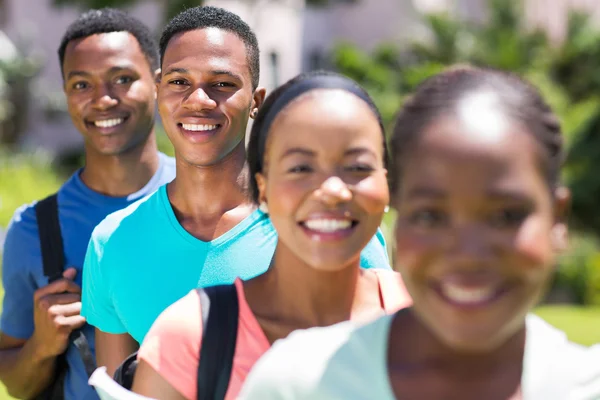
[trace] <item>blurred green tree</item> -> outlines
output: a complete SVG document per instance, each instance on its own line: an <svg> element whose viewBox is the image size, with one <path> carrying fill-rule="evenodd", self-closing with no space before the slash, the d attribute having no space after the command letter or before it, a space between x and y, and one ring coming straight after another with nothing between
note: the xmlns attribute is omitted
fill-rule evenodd
<svg viewBox="0 0 600 400"><path fill-rule="evenodd" d="M576 302L600 304L600 242L596 238L600 232L600 175L595 173L600 169L600 73L595 61L600 59L600 32L583 13L570 13L566 38L561 43L552 43L544 31L533 28L526 21L521 1L488 0L488 13L486 21L477 23L457 19L448 14L423 15L423 20L431 34L428 41L414 41L401 48L396 43L384 43L368 54L350 43L338 43L331 55L331 66L356 80L370 93L381 110L387 126L391 127L396 113L405 96L409 95L421 81L450 65L460 63L493 67L512 71L524 77L537 86L561 120L568 152L563 179L573 192L572 226L593 235L575 237L572 250L561 258L556 284L569 289Z"/></svg>

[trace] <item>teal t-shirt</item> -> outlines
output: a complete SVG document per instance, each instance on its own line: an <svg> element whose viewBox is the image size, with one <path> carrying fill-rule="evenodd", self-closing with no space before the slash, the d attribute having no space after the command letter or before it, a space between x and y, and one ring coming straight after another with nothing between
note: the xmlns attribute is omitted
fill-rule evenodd
<svg viewBox="0 0 600 400"><path fill-rule="evenodd" d="M129 333L140 344L154 321L163 310L195 288L213 285L234 283L235 278L249 279L266 271L271 261L277 242L277 234L267 215L258 210L223 235L209 242L204 242L190 235L178 222L172 208L164 185L152 195L108 216L94 229L87 251L83 271L82 313L90 324L105 332L115 334ZM383 235L379 230L361 254L361 267L390 269Z"/></svg>

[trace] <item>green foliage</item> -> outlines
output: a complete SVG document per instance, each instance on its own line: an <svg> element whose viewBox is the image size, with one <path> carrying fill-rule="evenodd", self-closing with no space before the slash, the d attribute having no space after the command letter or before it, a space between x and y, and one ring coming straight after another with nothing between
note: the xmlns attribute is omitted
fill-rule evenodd
<svg viewBox="0 0 600 400"><path fill-rule="evenodd" d="M174 154L174 149L164 130L161 126L157 125L156 129L155 129L157 145L159 151L169 156L174 157L175 153Z"/></svg>
<svg viewBox="0 0 600 400"><path fill-rule="evenodd" d="M450 65L461 63L494 67L512 71L526 78L538 88L560 119L569 155L563 173L563 179L573 192L572 226L594 234L574 237L572 251L560 259L556 285L568 288L580 304L600 304L600 246L595 238L600 232L600 175L595 172L600 170L600 115L600 71L596 64L600 57L600 31L590 24L586 15L570 13L567 38L561 43L552 43L544 32L532 29L525 21L521 1L489 0L488 19L484 24L458 20L447 14L424 15L424 21L430 32L429 40L410 43L401 50L392 43L384 43L371 53L367 53L348 43L341 43L335 48L331 58L336 69L358 81L370 93L381 110L387 126L392 126L394 116L405 97L411 93L419 83Z"/></svg>
<svg viewBox="0 0 600 400"><path fill-rule="evenodd" d="M17 48L14 56L0 61L0 145L11 146L15 146L19 141L20 136L23 132L27 115L30 97L29 84L32 78L37 74L41 67L41 59L21 52ZM19 110L18 114L15 110Z"/></svg>
<svg viewBox="0 0 600 400"><path fill-rule="evenodd" d="M596 238L588 235L573 235L570 240L570 250L559 257L558 267L554 283L554 288L560 290L565 290L573 296L576 303L584 305L589 304L600 305L600 244Z"/></svg>
<svg viewBox="0 0 600 400"><path fill-rule="evenodd" d="M42 153L24 154L13 155L0 150L0 226L5 228L8 224L15 210L22 205L44 197L58 190L63 180L57 173L53 171L51 160Z"/></svg>

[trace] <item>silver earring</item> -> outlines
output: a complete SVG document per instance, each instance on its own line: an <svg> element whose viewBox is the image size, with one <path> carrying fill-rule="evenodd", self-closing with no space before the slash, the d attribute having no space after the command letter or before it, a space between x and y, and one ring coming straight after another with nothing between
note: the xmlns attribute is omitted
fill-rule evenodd
<svg viewBox="0 0 600 400"><path fill-rule="evenodd" d="M386 205L384 209L384 213L388 213L390 209L389 205Z"/></svg>
<svg viewBox="0 0 600 400"><path fill-rule="evenodd" d="M261 202L259 206L259 210L266 214L268 214L268 207L265 201Z"/></svg>

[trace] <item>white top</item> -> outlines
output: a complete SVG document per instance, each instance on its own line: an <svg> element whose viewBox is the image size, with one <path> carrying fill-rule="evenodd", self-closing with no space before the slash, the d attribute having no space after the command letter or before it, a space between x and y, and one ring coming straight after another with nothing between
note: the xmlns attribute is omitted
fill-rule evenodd
<svg viewBox="0 0 600 400"><path fill-rule="evenodd" d="M386 361L390 326L394 315L388 315L366 325L358 326L349 321L326 328L316 328L294 332L286 339L277 341L271 349L257 363L248 377L239 398L251 400L308 399L312 400L359 399L395 399L388 376ZM522 383L523 400L600 400L600 345L587 348L568 341L565 334L534 315L528 315L526 325L527 332Z"/></svg>

